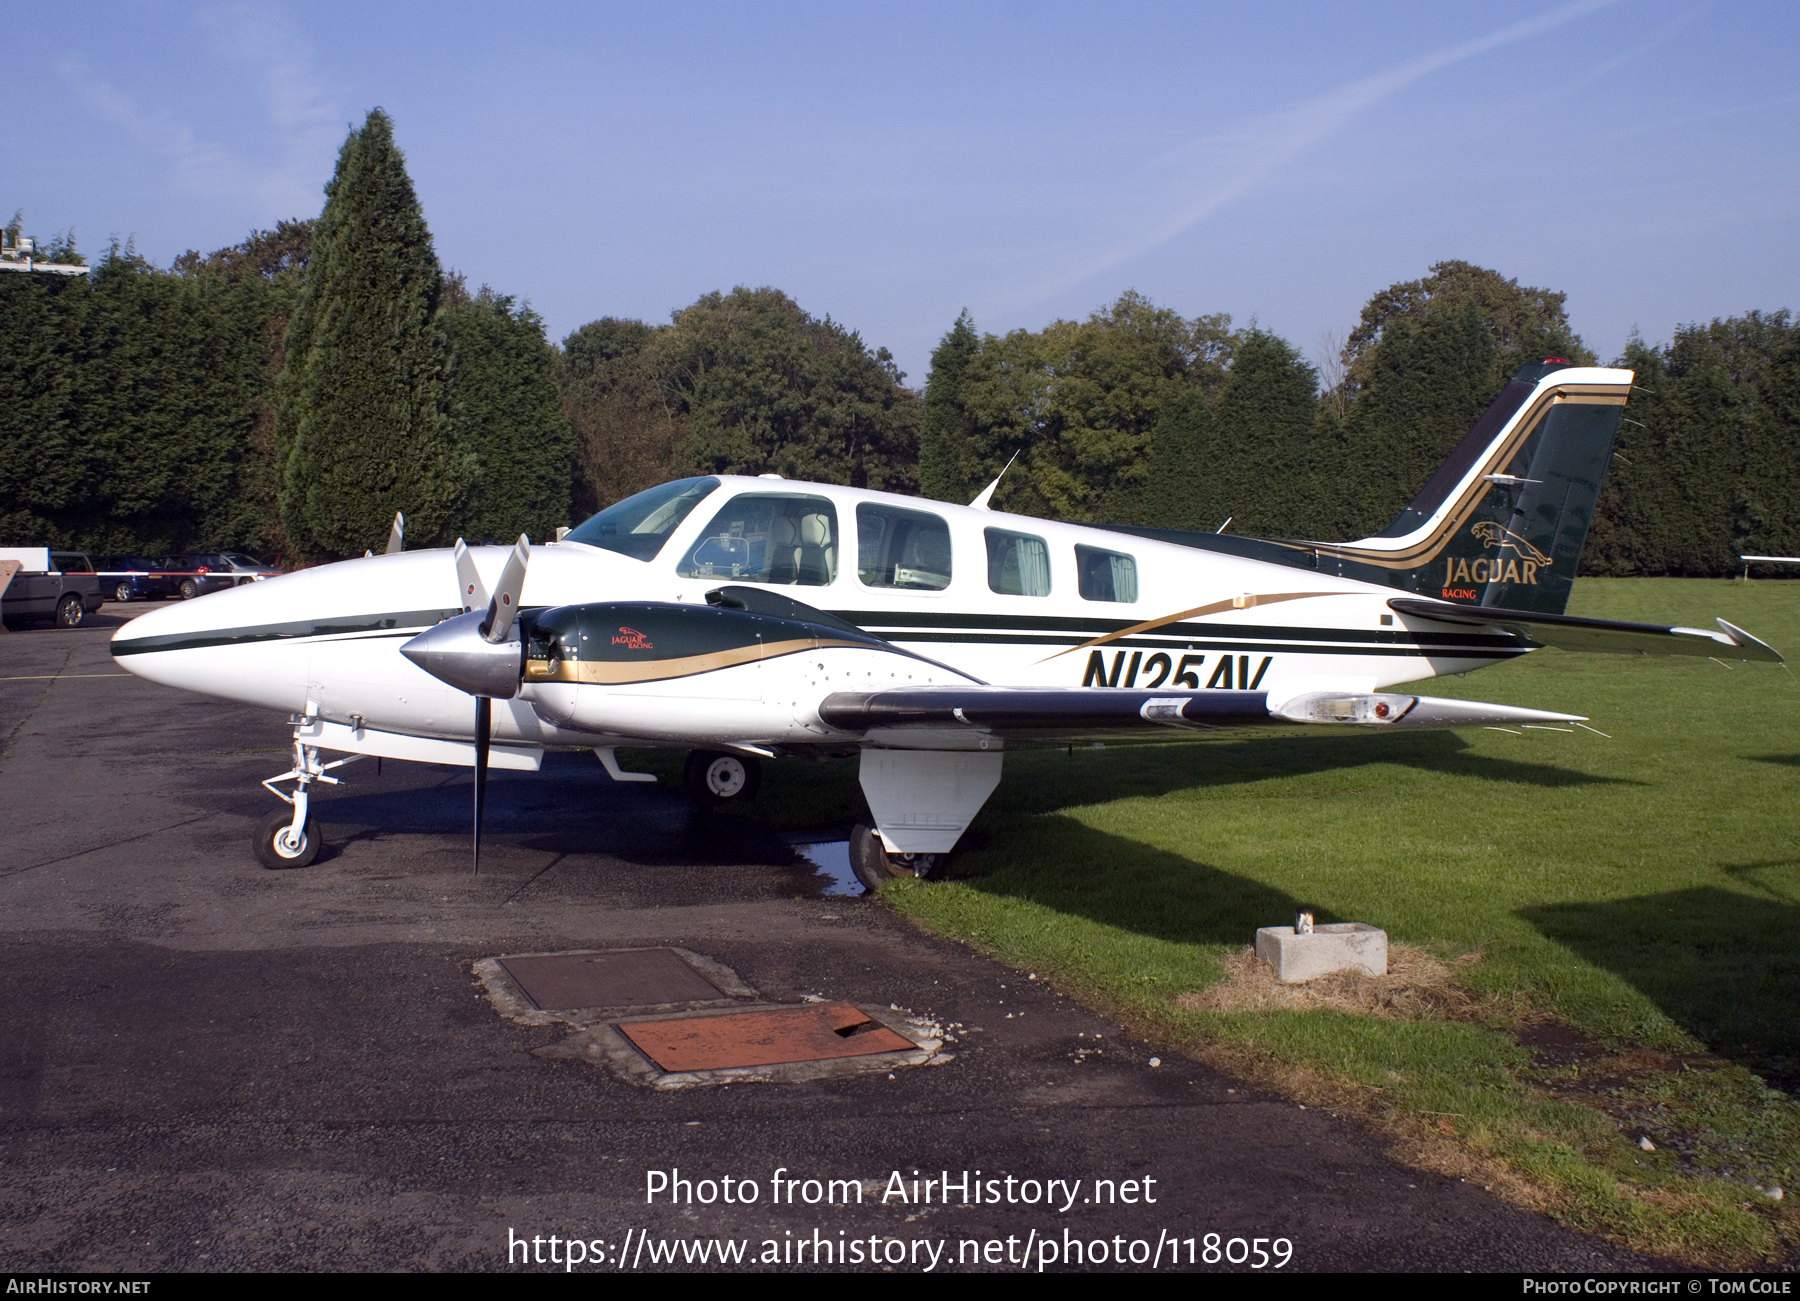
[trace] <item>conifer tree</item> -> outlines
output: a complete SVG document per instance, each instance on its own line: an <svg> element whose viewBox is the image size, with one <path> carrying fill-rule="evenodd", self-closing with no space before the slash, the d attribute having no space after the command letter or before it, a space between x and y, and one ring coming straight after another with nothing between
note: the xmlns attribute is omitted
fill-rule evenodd
<svg viewBox="0 0 1800 1301"><path fill-rule="evenodd" d="M1232 515L1232 531L1258 536L1303 536L1317 527L1314 511L1315 476L1313 430L1317 405L1317 374L1289 343L1277 336L1253 327L1237 336L1227 381L1218 398L1216 420L1219 437L1234 454L1236 494L1217 519Z"/></svg>
<svg viewBox="0 0 1800 1301"><path fill-rule="evenodd" d="M287 329L277 428L281 513L288 538L298 549L317 555L353 555L380 542L397 510L406 513L408 541L445 542L456 534L464 487L474 481L472 458L457 447L448 409L449 348L437 310L442 277L422 213L386 114L377 108L345 142L315 231L304 283Z"/></svg>
<svg viewBox="0 0 1800 1301"><path fill-rule="evenodd" d="M974 419L963 399L962 389L970 364L981 344L969 312L965 309L931 354L929 374L923 395L919 458L919 481L921 496L965 504L984 485L971 482L980 470L972 464L971 441L975 432Z"/></svg>
<svg viewBox="0 0 1800 1301"><path fill-rule="evenodd" d="M484 286L474 298L443 313L456 361L453 389L454 415L460 444L476 461L481 492L474 496L457 528L471 541L511 542L521 532L546 541L569 519L572 443L569 424L560 406L555 376L555 355L545 337L542 319L527 306L514 310L512 298L499 296Z"/></svg>
<svg viewBox="0 0 1800 1301"><path fill-rule="evenodd" d="M16 274L0 275L0 534L10 545L44 539L49 545L65 546L74 541L57 517L82 501L92 470L84 453L72 397L78 373L74 347L88 286L60 276Z"/></svg>
<svg viewBox="0 0 1800 1301"><path fill-rule="evenodd" d="M1162 407L1152 431L1148 475L1137 509L1129 514L1129 522L1154 527L1197 531L1214 529L1233 510L1228 503L1235 479L1219 445L1214 400L1198 386L1188 389Z"/></svg>
<svg viewBox="0 0 1800 1301"><path fill-rule="evenodd" d="M1494 397L1497 344L1479 303L1467 299L1458 306L1425 314L1417 323L1405 316L1389 321L1372 356L1365 383L1349 413L1342 449L1349 462L1324 467L1332 529L1345 539L1367 536L1390 522L1442 461Z"/></svg>

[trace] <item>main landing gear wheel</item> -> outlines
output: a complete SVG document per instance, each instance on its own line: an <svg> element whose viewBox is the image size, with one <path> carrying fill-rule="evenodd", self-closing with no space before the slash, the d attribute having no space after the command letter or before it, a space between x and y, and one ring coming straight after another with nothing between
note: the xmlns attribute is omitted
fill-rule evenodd
<svg viewBox="0 0 1800 1301"><path fill-rule="evenodd" d="M744 800L754 796L761 784L761 764L754 757L708 751L692 751L688 756L684 766L683 785L686 792L697 805L708 806L727 801Z"/></svg>
<svg viewBox="0 0 1800 1301"><path fill-rule="evenodd" d="M257 858L264 868L274 870L306 867L314 861L319 851L321 842L317 820L309 816L305 821L297 842L292 838L291 827L293 816L291 811L283 810L273 814L261 824L255 835L255 850Z"/></svg>
<svg viewBox="0 0 1800 1301"><path fill-rule="evenodd" d="M872 891L887 881L898 878L912 878L927 881L941 880L946 875L950 857L947 853L916 853L898 854L888 852L871 822L866 820L858 822L852 830L848 848L850 863L858 878Z"/></svg>

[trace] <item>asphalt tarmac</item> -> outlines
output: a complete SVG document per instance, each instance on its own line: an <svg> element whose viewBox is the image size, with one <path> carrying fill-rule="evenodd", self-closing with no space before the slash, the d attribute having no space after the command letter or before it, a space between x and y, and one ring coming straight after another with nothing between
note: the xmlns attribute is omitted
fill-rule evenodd
<svg viewBox="0 0 1800 1301"><path fill-rule="evenodd" d="M1352 1123L1249 1090L1205 1067L1148 1046L1020 973L918 932L873 899L824 895L827 881L777 837L739 819L699 816L668 789L612 783L591 756L554 756L541 774L496 774L481 876L469 875L469 770L365 760L315 802L329 848L310 869L266 872L251 855L250 830L278 806L257 784L288 766L285 717L196 697L119 673L106 642L133 607L108 606L81 629L0 633L0 1147L0 1270L564 1270L576 1240L583 1270L716 1268L721 1243L749 1268L980 1269L1242 1269L1291 1247L1283 1270L1588 1271L1660 1267L1497 1202L1474 1186L1400 1167ZM567 1030L503 1020L483 995L470 966L499 953L670 945L723 962L771 1003L814 995L906 1010L951 1029L948 1064L839 1079L657 1091L629 1084L587 1061L551 1056ZM774 1193L790 1178L856 1182L862 1205L807 1204L805 1183ZM971 1181L942 1204L913 1201L913 1173ZM659 1171L695 1182L687 1204L645 1194ZM753 1201L722 1201L725 1177L755 1182ZM1135 1203L1093 1196L1131 1180Z"/></svg>

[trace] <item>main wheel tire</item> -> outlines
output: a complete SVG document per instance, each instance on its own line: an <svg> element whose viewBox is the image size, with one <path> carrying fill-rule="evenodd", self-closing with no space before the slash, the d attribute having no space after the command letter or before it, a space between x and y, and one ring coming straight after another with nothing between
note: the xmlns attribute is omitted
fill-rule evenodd
<svg viewBox="0 0 1800 1301"><path fill-rule="evenodd" d="M920 853L898 854L888 852L873 824L864 819L853 826L848 847L850 863L858 878L872 891L888 881L899 878L933 881L942 879L947 873L950 855L945 853L929 854Z"/></svg>
<svg viewBox="0 0 1800 1301"><path fill-rule="evenodd" d="M183 600L194 600L200 593L199 583L192 577L181 581L179 585L179 591Z"/></svg>
<svg viewBox="0 0 1800 1301"><path fill-rule="evenodd" d="M307 867L316 859L321 843L317 820L310 816L305 820L298 845L289 840L292 822L292 812L281 811L272 815L261 824L255 836L255 851L259 862L265 869L278 870Z"/></svg>
<svg viewBox="0 0 1800 1301"><path fill-rule="evenodd" d="M114 599L119 603L128 603L132 600L133 594L132 585L128 582L119 582L114 589Z"/></svg>
<svg viewBox="0 0 1800 1301"><path fill-rule="evenodd" d="M73 628L79 626L85 617L85 609L81 596L74 594L67 594L58 603L55 613L55 623L58 628Z"/></svg>
<svg viewBox="0 0 1800 1301"><path fill-rule="evenodd" d="M692 751L684 764L684 790L697 805L709 806L728 801L747 800L756 794L761 782L761 765L755 757L709 751Z"/></svg>

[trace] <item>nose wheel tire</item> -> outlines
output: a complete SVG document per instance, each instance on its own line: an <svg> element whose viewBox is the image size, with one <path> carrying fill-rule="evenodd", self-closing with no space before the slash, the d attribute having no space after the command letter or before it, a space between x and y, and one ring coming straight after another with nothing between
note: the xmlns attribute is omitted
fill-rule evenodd
<svg viewBox="0 0 1800 1301"><path fill-rule="evenodd" d="M321 843L316 818L307 817L297 841L292 836L292 813L284 810L272 815L260 825L255 837L255 850L258 860L265 869L276 870L307 867L316 859Z"/></svg>
<svg viewBox="0 0 1800 1301"><path fill-rule="evenodd" d="M78 595L71 594L64 596L56 608L55 617L56 627L71 628L79 626L83 620L85 611L82 600Z"/></svg>
<svg viewBox="0 0 1800 1301"><path fill-rule="evenodd" d="M899 878L910 878L927 881L941 880L946 875L950 857L947 853L928 854L922 853L899 854L888 852L871 821L863 820L858 822L852 830L848 846L850 863L858 878L871 890L876 890L887 881Z"/></svg>
<svg viewBox="0 0 1800 1301"><path fill-rule="evenodd" d="M723 802L749 799L758 791L761 779L761 765L754 757L707 751L692 751L684 764L684 790L697 805L710 806Z"/></svg>

